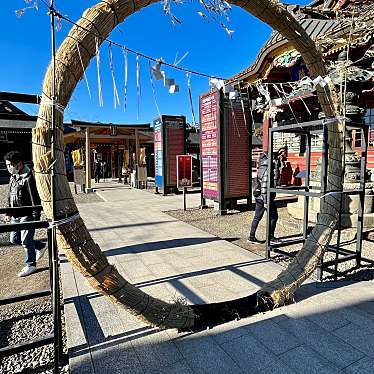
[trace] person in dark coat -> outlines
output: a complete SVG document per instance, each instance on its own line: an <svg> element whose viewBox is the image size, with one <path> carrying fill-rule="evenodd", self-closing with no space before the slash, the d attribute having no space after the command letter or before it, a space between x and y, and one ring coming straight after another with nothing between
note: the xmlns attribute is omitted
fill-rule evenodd
<svg viewBox="0 0 374 374"><path fill-rule="evenodd" d="M11 175L9 183L8 198L8 206L12 208L19 208L40 205L40 199L36 188L36 184L33 172L30 168L23 163L20 152L16 151L11 151L4 156L8 171ZM10 233L10 243L15 244L22 245L25 251L25 266L18 275L20 277L28 276L36 271L36 262L44 255L46 248L45 243L34 240L35 229L25 229L27 230L14 231ZM5 215L5 222L13 224L40 220L40 210L27 210L19 209L11 215Z"/></svg>
<svg viewBox="0 0 374 374"><path fill-rule="evenodd" d="M266 209L268 208L268 214L270 214L270 239L272 243L279 243L280 241L276 239L274 235L277 222L278 218L278 214L277 209L275 202L275 193L270 193L270 202L267 202L267 194L268 172L268 157L266 152L263 152L259 158L258 164L257 179L260 186L261 192L259 196L255 197L256 204L255 209L255 213L250 229L249 237L247 241L253 244L265 243L256 238L256 232L259 224L263 216ZM274 184L278 185L280 181L276 179L276 176L280 176L279 171L277 173L276 170L273 177L274 179Z"/></svg>
<svg viewBox="0 0 374 374"><path fill-rule="evenodd" d="M95 182L98 183L99 183L102 176L102 165L101 161L97 160L95 160L94 167L94 174Z"/></svg>

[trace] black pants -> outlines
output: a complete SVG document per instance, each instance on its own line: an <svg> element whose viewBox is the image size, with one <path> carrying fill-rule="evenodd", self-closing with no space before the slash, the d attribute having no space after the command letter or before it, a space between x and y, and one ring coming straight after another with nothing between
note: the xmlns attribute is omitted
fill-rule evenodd
<svg viewBox="0 0 374 374"><path fill-rule="evenodd" d="M257 229L257 228L263 216L266 209L265 209L263 200L261 199L256 198L255 214L251 225L250 233L249 237L254 239ZM268 208L269 210L268 214L270 214L270 237L273 238L274 236L276 225L278 218L278 214L276 205L274 199L270 199L270 203Z"/></svg>

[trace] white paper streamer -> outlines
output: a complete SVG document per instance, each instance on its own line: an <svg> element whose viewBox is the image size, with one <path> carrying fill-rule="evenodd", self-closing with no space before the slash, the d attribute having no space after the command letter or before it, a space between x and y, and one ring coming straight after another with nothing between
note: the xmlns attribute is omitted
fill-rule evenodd
<svg viewBox="0 0 374 374"><path fill-rule="evenodd" d="M152 65L151 66L151 61L149 61L149 70L151 86L153 94L154 101L159 117L161 117L161 115L157 101L155 85L154 84L153 75L154 71Z"/></svg>
<svg viewBox="0 0 374 374"><path fill-rule="evenodd" d="M128 74L128 60L127 56L128 52L126 48L123 49L124 67L124 112L126 112L127 102L127 92Z"/></svg>
<svg viewBox="0 0 374 374"><path fill-rule="evenodd" d="M87 78L85 70L82 59L80 51L78 42L76 40L76 45L78 53L82 68L86 85L90 99L92 99L90 89Z"/></svg>
<svg viewBox="0 0 374 374"><path fill-rule="evenodd" d="M111 73L113 86L114 102L114 107L115 111L120 102L119 101L119 97L115 79L115 75L113 61L112 45L110 42L108 46L109 62Z"/></svg>
<svg viewBox="0 0 374 374"><path fill-rule="evenodd" d="M239 89L238 93L241 103L242 112L245 126L247 132L250 136L252 135L250 131L249 132L249 128L246 116L245 107L243 97L241 92L241 88L239 83ZM249 102L249 96L247 96L248 104Z"/></svg>
<svg viewBox="0 0 374 374"><path fill-rule="evenodd" d="M140 104L141 95L140 76L140 71L139 56L140 55L136 54L136 76L137 94L137 119L139 119L140 115Z"/></svg>
<svg viewBox="0 0 374 374"><path fill-rule="evenodd" d="M98 86L99 104L100 107L103 107L104 103L103 100L102 89L100 73L100 54L98 38L96 37L95 36L96 50L96 54L97 70Z"/></svg>
<svg viewBox="0 0 374 374"><path fill-rule="evenodd" d="M64 111L65 107L57 102L49 99L43 98L42 99L39 104L39 105L43 105L54 106L56 110L62 114L64 113Z"/></svg>
<svg viewBox="0 0 374 374"><path fill-rule="evenodd" d="M196 127L196 121L194 109L193 104L192 94L191 89L191 75L190 73L186 73L187 83L189 98L190 105L191 111L192 116L193 126Z"/></svg>

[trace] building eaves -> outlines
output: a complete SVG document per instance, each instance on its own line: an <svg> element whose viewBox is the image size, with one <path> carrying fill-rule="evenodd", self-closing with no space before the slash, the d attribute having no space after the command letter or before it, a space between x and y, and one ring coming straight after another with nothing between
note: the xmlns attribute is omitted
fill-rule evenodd
<svg viewBox="0 0 374 374"><path fill-rule="evenodd" d="M270 53L287 44L288 40L279 33L275 31L273 31L269 39L261 49L254 63L246 69L240 72L227 80L233 82L231 81L243 80L257 73L260 69L263 63L267 57ZM307 33L313 40L324 35L332 32L339 25L339 21L333 20L303 18L300 19L300 23Z"/></svg>
<svg viewBox="0 0 374 374"><path fill-rule="evenodd" d="M74 127L97 127L108 128L112 126L115 126L119 128L123 128L143 130L150 130L151 128L150 124L149 123L141 124L125 124L111 123L91 122L86 121L74 120L72 118L71 122L71 126Z"/></svg>

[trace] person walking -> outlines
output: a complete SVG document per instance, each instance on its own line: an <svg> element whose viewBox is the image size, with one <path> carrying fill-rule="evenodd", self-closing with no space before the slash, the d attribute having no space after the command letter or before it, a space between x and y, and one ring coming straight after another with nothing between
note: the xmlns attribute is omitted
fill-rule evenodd
<svg viewBox="0 0 374 374"><path fill-rule="evenodd" d="M264 152L259 156L257 176L254 192L255 200L256 204L255 209L255 214L250 229L249 236L247 241L252 244L263 244L264 242L256 238L256 231L266 209L268 209L268 213L270 216L270 239L271 243L276 244L281 242L274 237L278 216L277 208L275 202L275 193L270 193L270 200L268 203L267 200L268 167L268 157L266 152ZM273 175L275 186L280 182L275 179L275 175L279 176L279 171L274 173L274 177Z"/></svg>
<svg viewBox="0 0 374 374"><path fill-rule="evenodd" d="M8 206L12 208L19 208L40 205L40 199L36 187L35 179L32 170L24 164L20 152L16 151L12 151L7 153L4 157L8 171L11 175L9 183L8 196ZM46 250L46 244L40 241L34 241L35 229L26 229L24 230L10 232L10 242L13 244L22 245L25 251L25 265L22 270L18 273L18 277L25 277L37 271L36 264L44 254ZM24 210L20 209L10 215L5 215L5 222L14 224L40 220L40 211L36 209L34 210L26 209Z"/></svg>
<svg viewBox="0 0 374 374"><path fill-rule="evenodd" d="M102 175L102 166L101 161L100 161L96 159L94 165L94 174L95 182L98 183L100 182L100 179Z"/></svg>

